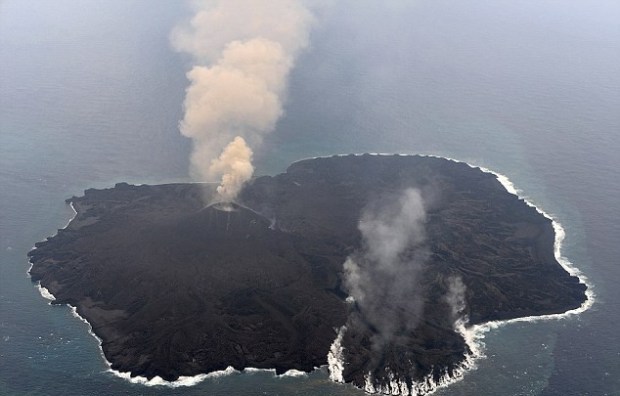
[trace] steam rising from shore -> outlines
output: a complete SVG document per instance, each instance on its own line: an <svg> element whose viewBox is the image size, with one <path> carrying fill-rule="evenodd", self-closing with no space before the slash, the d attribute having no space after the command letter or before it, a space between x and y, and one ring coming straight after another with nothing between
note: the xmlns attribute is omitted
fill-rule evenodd
<svg viewBox="0 0 620 396"><path fill-rule="evenodd" d="M466 323L469 319L465 316L466 305L466 301L465 297L466 293L466 287L461 278L457 276L453 276L448 279L448 292L445 297L445 300L451 309L452 318L455 323L460 322Z"/></svg>
<svg viewBox="0 0 620 396"><path fill-rule="evenodd" d="M218 189L218 201L230 202L236 197L245 182L251 178L253 173L251 146L259 145L264 135L274 130L276 123L283 113L288 77L300 50L307 46L309 30L312 19L310 12L297 0L257 0L250 3L243 0L193 1L195 14L187 24L177 27L171 37L174 49L191 55L194 64L187 74L190 84L186 91L184 106L184 116L180 123L180 130L182 134L192 139L191 176L199 181L220 179L221 183Z"/></svg>
<svg viewBox="0 0 620 396"><path fill-rule="evenodd" d="M344 264L345 272L345 284L364 319L370 323L376 331L372 347L375 352L381 351L385 345L393 341L397 332L413 331L419 322L423 307L420 296L419 278L422 267L428 256L428 251L424 244L425 238L424 222L426 218L423 200L417 189L406 189L396 200L366 210L359 225L363 240L363 247L361 251L349 257Z"/></svg>

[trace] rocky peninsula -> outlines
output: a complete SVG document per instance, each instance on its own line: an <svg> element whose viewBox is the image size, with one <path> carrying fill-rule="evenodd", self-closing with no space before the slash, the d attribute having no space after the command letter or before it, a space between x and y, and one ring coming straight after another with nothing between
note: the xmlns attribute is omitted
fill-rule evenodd
<svg viewBox="0 0 620 396"><path fill-rule="evenodd" d="M83 196L68 199L77 213L69 225L31 250L31 278L54 294L54 304L70 304L90 323L113 370L151 378L157 376L168 380L226 369L269 368L281 373L291 369L309 371L326 364L329 350L343 325L347 328L340 339L342 369L337 379L367 389L370 377L376 390L395 380L404 386L400 393L415 393L411 384L429 377L438 379L458 369L470 349L454 323L466 320L469 326L489 321L558 313L577 308L586 300L586 286L564 269L554 257L554 230L551 221L504 188L495 176L462 163L432 157L354 155L304 160L292 164L284 174L254 178L231 205L205 205L205 195L214 194L208 184L129 185L121 182L111 189L86 190ZM422 236L398 253L398 262L417 266L414 274L384 272L410 285L403 293L374 298L389 311L393 300L398 319L387 337L364 301L351 298L352 272L343 266L347 260L369 250L362 221L369 208L409 189L414 189L423 201ZM363 268L372 268L374 255L370 255ZM389 285L392 279L375 279Z"/></svg>

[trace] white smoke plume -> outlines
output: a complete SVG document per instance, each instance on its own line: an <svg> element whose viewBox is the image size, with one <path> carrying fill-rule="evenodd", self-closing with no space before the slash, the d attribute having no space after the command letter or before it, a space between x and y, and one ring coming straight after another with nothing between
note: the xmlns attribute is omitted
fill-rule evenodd
<svg viewBox="0 0 620 396"><path fill-rule="evenodd" d="M425 246L425 231L424 226L426 218L423 199L417 189L407 189L396 199L392 201L387 200L366 210L359 225L363 240L363 247L361 251L349 257L344 264L345 274L345 284L350 295L354 300L364 320L371 324L377 332L373 340L373 350L380 350L387 343L393 341L397 332L405 332L415 329L422 313L422 305L419 287L419 279L423 265L428 258L428 250Z"/></svg>
<svg viewBox="0 0 620 396"><path fill-rule="evenodd" d="M448 291L444 298L451 309L451 313L456 326L459 322L466 323L468 319L465 313L466 309L466 302L465 298L466 294L466 287L461 278L457 276L448 277Z"/></svg>
<svg viewBox="0 0 620 396"><path fill-rule="evenodd" d="M282 114L289 75L299 51L306 47L312 18L311 14L298 0L204 0L192 2L195 12L189 23L176 27L171 37L174 48L191 55L194 65L187 74L190 84L186 91L184 106L184 116L180 124L180 132L193 140L193 150L191 158L191 175L199 181L221 179L218 201L233 201L243 185L253 174L251 145L255 146L260 144L264 135L272 131Z"/></svg>
<svg viewBox="0 0 620 396"><path fill-rule="evenodd" d="M347 329L346 326L342 326L338 331L336 338L330 347L327 358L328 364L329 378L333 381L337 382L344 383L344 375L343 377L345 363L344 358L344 348L342 345L343 336Z"/></svg>

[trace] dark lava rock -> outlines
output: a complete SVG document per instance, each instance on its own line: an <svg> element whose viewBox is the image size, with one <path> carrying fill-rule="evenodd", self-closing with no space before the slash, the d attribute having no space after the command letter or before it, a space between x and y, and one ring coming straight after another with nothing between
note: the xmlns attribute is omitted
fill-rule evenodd
<svg viewBox="0 0 620 396"><path fill-rule="evenodd" d="M585 299L585 286L567 273L554 258L554 233L551 221L505 190L494 176L464 164L437 158L413 156L375 156L365 155L305 160L292 164L284 174L256 178L244 188L236 204L204 206L204 195L214 193L209 185L181 184L132 186L122 182L107 190L86 190L84 196L69 199L78 213L66 229L40 243L30 252L32 281L40 281L56 298L55 304L71 304L89 322L102 341L103 350L113 369L151 378L157 375L168 380L227 368L274 368L280 373L292 368L307 371L327 363L327 353L339 327L352 317L360 325L348 332L343 341L346 352L345 381L364 386L364 374L378 366L370 346L374 330L346 299L347 293L343 285L343 262L360 247L361 237L357 224L367 203L414 186L420 191L426 204L427 261L421 274L423 316L415 331L400 334L401 343L388 346L378 360L413 380L455 369L468 349L462 337L453 329L454 319L446 302L447 280L457 275L466 286L466 312L472 324L493 320L564 312L580 306Z"/></svg>

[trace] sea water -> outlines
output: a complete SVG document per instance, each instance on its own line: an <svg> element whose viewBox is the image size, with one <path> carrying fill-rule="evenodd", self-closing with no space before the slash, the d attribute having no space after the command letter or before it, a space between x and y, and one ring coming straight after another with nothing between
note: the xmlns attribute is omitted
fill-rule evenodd
<svg viewBox="0 0 620 396"><path fill-rule="evenodd" d="M620 318L620 267L617 243L620 239L620 110L620 5L614 1L473 1L422 0L414 2L320 2L309 49L301 56L291 77L286 114L256 154L259 174L282 172L291 161L310 156L363 151L436 154L458 159L504 173L529 200L560 221L567 232L562 252L593 283L597 302L586 313L561 320L513 323L486 333L483 359L459 382L435 393L441 395L620 395L620 342L616 325ZM205 380L193 387L146 387L112 375L87 327L66 307L50 306L27 277L27 252L38 242L65 225L74 213L63 200L90 187L108 187L117 182L152 183L187 180L189 142L176 129L181 116L188 60L170 50L168 35L174 25L189 15L184 3L163 1L9 1L0 2L0 395L196 394L271 395L364 394L348 386L331 383L324 369L299 377L276 377L270 372L235 373Z"/></svg>

